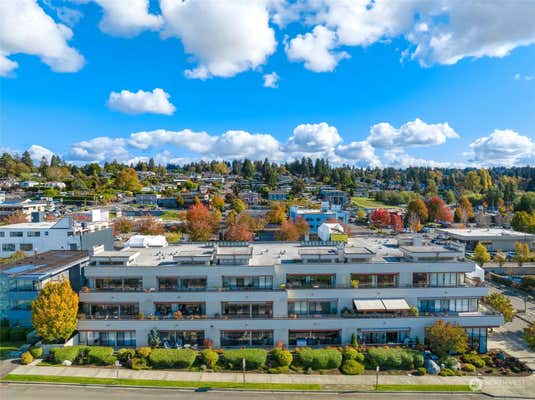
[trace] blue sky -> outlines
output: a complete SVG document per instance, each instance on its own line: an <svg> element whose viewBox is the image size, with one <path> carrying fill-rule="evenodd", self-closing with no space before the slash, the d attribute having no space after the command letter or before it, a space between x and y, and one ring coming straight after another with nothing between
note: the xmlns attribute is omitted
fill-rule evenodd
<svg viewBox="0 0 535 400"><path fill-rule="evenodd" d="M527 9L505 6L491 0L478 8L455 1L442 0L445 10L428 10L415 1L398 10L400 2L349 2L341 14L336 8L346 0L301 1L284 4L284 0L233 1L189 0L188 10L170 0L152 1L148 10L146 0L131 1L87 0L82 2L24 0L0 4L0 42L1 104L0 147L14 151L30 149L36 159L54 152L73 162L131 161L154 156L159 163L205 158L268 158L278 162L300 156L327 157L334 162L361 165L489 166L534 164L535 156L535 32L535 2ZM276 73L275 87L264 87L264 75ZM22 22L29 14L35 18L33 28ZM436 45L437 39L454 38L444 46ZM514 32L503 28L514 24ZM476 34L466 26L476 26Z"/></svg>

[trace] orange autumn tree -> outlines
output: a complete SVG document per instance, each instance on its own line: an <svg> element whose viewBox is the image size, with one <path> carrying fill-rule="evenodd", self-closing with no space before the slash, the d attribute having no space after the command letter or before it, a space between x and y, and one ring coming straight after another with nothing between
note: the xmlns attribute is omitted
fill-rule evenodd
<svg viewBox="0 0 535 400"><path fill-rule="evenodd" d="M238 222L229 225L227 230L225 233L225 240L234 241L253 241L253 232L249 228L248 223L238 221Z"/></svg>
<svg viewBox="0 0 535 400"><path fill-rule="evenodd" d="M283 221L279 231L275 233L276 239L280 241L295 241L299 240L300 236L299 230L297 226L294 222L290 221Z"/></svg>
<svg viewBox="0 0 535 400"><path fill-rule="evenodd" d="M78 296L72 289L69 281L65 279L58 282L51 282L45 285L32 303L32 323L38 335L42 337L47 342L65 341L70 338L76 328L77 320L78 305L79 301Z"/></svg>
<svg viewBox="0 0 535 400"><path fill-rule="evenodd" d="M309 226L305 219L304 218L299 216L300 217L297 217L295 224L297 229L300 236L300 238L304 238L307 234L309 231Z"/></svg>
<svg viewBox="0 0 535 400"><path fill-rule="evenodd" d="M204 241L210 239L218 227L220 219L220 214L216 212L212 212L205 206L201 202L190 207L186 213L186 229L193 241Z"/></svg>
<svg viewBox="0 0 535 400"><path fill-rule="evenodd" d="M387 209L383 208L378 208L373 211L371 215L371 219L374 225L379 228L385 228L391 225L391 216Z"/></svg>
<svg viewBox="0 0 535 400"><path fill-rule="evenodd" d="M8 225L12 224L23 223L28 222L29 219L28 216L21 211L16 211L16 212L4 218L3 222Z"/></svg>

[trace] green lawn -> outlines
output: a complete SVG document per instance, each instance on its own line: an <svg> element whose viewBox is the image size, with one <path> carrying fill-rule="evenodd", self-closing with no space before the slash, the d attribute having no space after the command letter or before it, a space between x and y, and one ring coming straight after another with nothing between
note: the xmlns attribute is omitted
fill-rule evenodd
<svg viewBox="0 0 535 400"><path fill-rule="evenodd" d="M411 391L434 392L438 392L442 391L451 392L471 392L469 385L457 385L435 384L390 384L379 384L377 390L380 391Z"/></svg>
<svg viewBox="0 0 535 400"><path fill-rule="evenodd" d="M402 209L402 207L388 205L382 202L375 201L373 198L353 197L351 199L351 205L364 208L379 208L377 207L396 209Z"/></svg>
<svg viewBox="0 0 535 400"><path fill-rule="evenodd" d="M2 360L6 358L9 352L18 350L20 346L21 346L25 343L23 342L4 342L0 343L0 360Z"/></svg>
<svg viewBox="0 0 535 400"><path fill-rule="evenodd" d="M162 380L126 379L101 378L83 377L58 376L40 375L22 375L8 374L0 380L8 381L27 382L73 383L80 384L117 385L140 386L166 387L189 388L209 388L216 389L220 388L235 389L252 389L275 390L297 390L314 391L321 390L321 385L317 384L293 384L249 383L219 382L178 381Z"/></svg>
<svg viewBox="0 0 535 400"><path fill-rule="evenodd" d="M162 220L168 221L169 220L180 220L180 212L178 211L165 211L161 216Z"/></svg>

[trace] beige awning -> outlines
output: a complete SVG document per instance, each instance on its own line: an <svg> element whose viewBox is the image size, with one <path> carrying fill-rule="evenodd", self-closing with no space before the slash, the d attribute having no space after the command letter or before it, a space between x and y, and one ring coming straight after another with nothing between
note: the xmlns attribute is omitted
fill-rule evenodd
<svg viewBox="0 0 535 400"><path fill-rule="evenodd" d="M353 302L355 309L359 312L385 312L385 307L380 299L365 299L367 300L359 299L354 299Z"/></svg>
<svg viewBox="0 0 535 400"><path fill-rule="evenodd" d="M405 299L382 299L382 303L383 303L386 310L389 311L408 311L410 308L409 304L407 303Z"/></svg>

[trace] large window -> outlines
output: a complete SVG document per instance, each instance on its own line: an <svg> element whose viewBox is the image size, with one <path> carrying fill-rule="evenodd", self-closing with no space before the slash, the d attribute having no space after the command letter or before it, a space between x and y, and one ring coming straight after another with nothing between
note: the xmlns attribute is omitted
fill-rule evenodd
<svg viewBox="0 0 535 400"><path fill-rule="evenodd" d="M272 276L246 276L242 277L236 276L224 276L222 279L223 284L223 288L230 290L243 290L266 289L272 289L273 285Z"/></svg>
<svg viewBox="0 0 535 400"><path fill-rule="evenodd" d="M33 244L31 243L23 243L19 245L20 250L23 251L32 251L33 249Z"/></svg>
<svg viewBox="0 0 535 400"><path fill-rule="evenodd" d="M192 302L190 303L155 303L155 314L162 317L167 318L173 318L175 313L179 311L183 317L192 316L198 316L205 315L205 302Z"/></svg>
<svg viewBox="0 0 535 400"><path fill-rule="evenodd" d="M40 285L39 281L35 280L20 278L22 279L11 279L10 281L10 285L9 290L12 291L36 291L40 290Z"/></svg>
<svg viewBox="0 0 535 400"><path fill-rule="evenodd" d="M16 231L12 231L11 233L10 231L10 237L23 237L23 232Z"/></svg>
<svg viewBox="0 0 535 400"><path fill-rule="evenodd" d="M136 347L136 331L79 331L79 343L86 345L94 345L118 347L122 347L126 346L131 347Z"/></svg>
<svg viewBox="0 0 535 400"><path fill-rule="evenodd" d="M329 331L324 330L318 331L295 331L289 330L289 345L298 346L332 345L341 344L341 336L339 330Z"/></svg>
<svg viewBox="0 0 535 400"><path fill-rule="evenodd" d="M487 327L482 327L480 328L465 328L468 336L468 344L470 348L480 353L487 353Z"/></svg>
<svg viewBox="0 0 535 400"><path fill-rule="evenodd" d="M231 303L224 302L222 305L222 314L224 317L237 318L272 318L272 313L273 305L271 302L265 303Z"/></svg>
<svg viewBox="0 0 535 400"><path fill-rule="evenodd" d="M178 278L176 277L159 277L158 280L158 290L161 291L174 291L178 289Z"/></svg>
<svg viewBox="0 0 535 400"><path fill-rule="evenodd" d="M107 291L139 291L143 290L142 278L96 278L91 281L90 285L92 285L94 289L98 290Z"/></svg>
<svg viewBox="0 0 535 400"><path fill-rule="evenodd" d="M330 274L328 275L287 275L287 279L286 286L291 289L308 288L328 288L335 287L336 282L336 278L334 274Z"/></svg>
<svg viewBox="0 0 535 400"><path fill-rule="evenodd" d="M9 252L16 251L16 245L11 243L6 243L2 244L2 251L5 252Z"/></svg>
<svg viewBox="0 0 535 400"><path fill-rule="evenodd" d="M307 315L337 315L337 300L303 300L301 301L290 301L288 304L288 314Z"/></svg>
<svg viewBox="0 0 535 400"><path fill-rule="evenodd" d="M160 337L162 340L164 346L169 347L181 347L185 345L194 346L202 346L204 341L204 330L197 331L191 330L185 331L160 331Z"/></svg>
<svg viewBox="0 0 535 400"><path fill-rule="evenodd" d="M363 331L360 335L360 339L363 343L372 345L381 344L396 344L403 343L408 337L409 331L405 330L399 330L401 331L393 330L379 330L377 331Z"/></svg>
<svg viewBox="0 0 535 400"><path fill-rule="evenodd" d="M451 273L447 272L448 273L413 273L413 287L453 287L458 286L464 284L464 273L460 273L454 272Z"/></svg>
<svg viewBox="0 0 535 400"><path fill-rule="evenodd" d="M236 347L249 346L273 346L273 330L255 330L253 331L221 331L221 346L232 346Z"/></svg>
<svg viewBox="0 0 535 400"><path fill-rule="evenodd" d="M478 310L479 301L478 298L457 298L447 299L441 298L443 299L419 299L418 303L418 307L420 312L477 312Z"/></svg>
<svg viewBox="0 0 535 400"><path fill-rule="evenodd" d="M374 282L374 275L372 274L351 274L351 280L354 281L359 281L358 287L361 288L370 288L374 287L375 283Z"/></svg>
<svg viewBox="0 0 535 400"><path fill-rule="evenodd" d="M139 307L138 303L118 304L103 304L81 303L81 310L85 313L87 318L98 319L132 319L137 318L139 311Z"/></svg>
<svg viewBox="0 0 535 400"><path fill-rule="evenodd" d="M181 278L180 281L180 289L182 290L193 291L205 290L207 285L207 279L204 277L193 277L189 278Z"/></svg>
<svg viewBox="0 0 535 400"><path fill-rule="evenodd" d="M40 237L40 233L42 232L36 231L28 231L27 233L27 237Z"/></svg>
<svg viewBox="0 0 535 400"><path fill-rule="evenodd" d="M383 288L398 287L398 274L351 274L351 281L359 281L358 288Z"/></svg>
<svg viewBox="0 0 535 400"><path fill-rule="evenodd" d="M25 310L23 311L31 310L31 308L32 300L15 300L11 302L11 310Z"/></svg>

